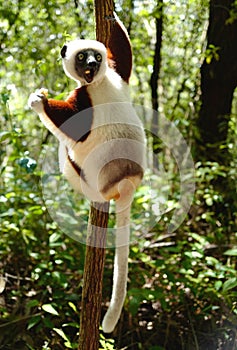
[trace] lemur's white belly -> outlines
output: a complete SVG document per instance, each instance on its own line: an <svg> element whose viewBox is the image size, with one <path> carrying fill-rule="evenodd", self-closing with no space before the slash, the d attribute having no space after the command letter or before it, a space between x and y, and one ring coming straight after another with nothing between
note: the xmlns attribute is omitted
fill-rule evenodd
<svg viewBox="0 0 237 350"><path fill-rule="evenodd" d="M110 168L110 172L107 176L107 181L104 177L100 179L100 173L103 167L110 162L116 159L128 159L138 164L143 168L145 167L144 145L145 139L144 132L140 121L129 99L127 85L120 78L113 80L113 84L109 81L105 79L98 87L92 86L88 88L93 107L93 120L90 133L85 141L75 143L73 147L69 147L67 151L70 157L83 171L86 177L86 183L76 174L75 170L65 156L61 156L60 163L62 164L61 169L73 187L84 194L91 199L97 201L102 198L98 190L103 187L103 182L107 182L114 176L113 172L113 168Z"/></svg>
<svg viewBox="0 0 237 350"><path fill-rule="evenodd" d="M93 107L93 120L90 133L85 141L76 143L70 150L71 158L76 161L78 165L82 166L86 159L94 149L98 149L98 146L103 144L109 140L122 138L129 139L133 139L143 143L145 142L145 138L143 128L141 122L136 113L129 99L129 93L127 84L122 81L120 77L112 71L109 73L114 75L113 85L110 80L106 79L98 86L89 86L88 90ZM96 168L96 163L94 165Z"/></svg>

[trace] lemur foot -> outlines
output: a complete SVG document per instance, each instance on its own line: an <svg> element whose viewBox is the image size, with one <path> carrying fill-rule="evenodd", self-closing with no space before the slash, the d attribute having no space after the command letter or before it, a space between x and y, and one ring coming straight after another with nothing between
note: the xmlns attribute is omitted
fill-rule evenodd
<svg viewBox="0 0 237 350"><path fill-rule="evenodd" d="M37 90L36 91L36 92L30 94L30 96L28 100L28 106L34 110L34 111L38 113L43 112L44 108L44 103L43 103L45 99L47 99L47 97L46 97L48 92L47 89L42 88Z"/></svg>

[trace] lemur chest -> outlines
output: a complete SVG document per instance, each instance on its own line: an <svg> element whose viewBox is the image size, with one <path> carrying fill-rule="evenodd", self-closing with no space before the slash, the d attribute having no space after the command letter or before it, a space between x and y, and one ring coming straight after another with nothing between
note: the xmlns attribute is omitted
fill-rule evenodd
<svg viewBox="0 0 237 350"><path fill-rule="evenodd" d="M119 75L112 70L108 70L105 76L101 82L93 84L87 86L87 90L90 96L93 106L95 106L106 103L112 103L129 101L129 94L128 85L123 81Z"/></svg>
<svg viewBox="0 0 237 350"><path fill-rule="evenodd" d="M130 106L131 104L129 96L129 92L127 84L123 82L119 76L116 73L113 80L105 78L99 85L95 86L88 86L88 93L90 97L93 110L93 117L92 128L96 128L100 126L106 126L107 123L111 124L112 123L122 122L122 119L127 120L129 119L127 111L129 110L128 105Z"/></svg>
<svg viewBox="0 0 237 350"><path fill-rule="evenodd" d="M115 74L113 80L105 78L100 84L90 85L86 87L91 103L91 112L92 118L90 128L88 131L87 137L81 141L77 142L70 151L71 157L77 160L78 164L82 164L87 156L96 148L110 140L116 138L127 137L128 128L128 123L138 123L136 114L129 99L128 86ZM83 124L83 120L87 117L88 114L83 112L79 122Z"/></svg>

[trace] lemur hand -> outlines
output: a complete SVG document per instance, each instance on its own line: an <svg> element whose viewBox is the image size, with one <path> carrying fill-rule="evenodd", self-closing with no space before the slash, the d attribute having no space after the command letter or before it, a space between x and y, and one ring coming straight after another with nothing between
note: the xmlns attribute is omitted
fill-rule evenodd
<svg viewBox="0 0 237 350"><path fill-rule="evenodd" d="M28 100L28 106L34 110L35 112L39 113L43 112L44 108L44 103L43 103L47 98L48 89L43 88L36 90L33 94L32 92Z"/></svg>

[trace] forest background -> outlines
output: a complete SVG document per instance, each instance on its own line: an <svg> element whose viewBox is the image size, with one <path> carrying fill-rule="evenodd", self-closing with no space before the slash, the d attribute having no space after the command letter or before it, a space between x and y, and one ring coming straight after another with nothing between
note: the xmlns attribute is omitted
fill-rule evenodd
<svg viewBox="0 0 237 350"><path fill-rule="evenodd" d="M190 350L237 350L237 286L236 267L237 245L236 157L237 131L237 0L202 0L156 1L116 0L116 11L128 30L133 47L134 61L131 93L134 104L139 105L147 135L150 158L145 181L139 189L134 200L132 218L133 238L130 249L128 294L121 320L114 333L108 336L101 333L100 343L101 349ZM26 104L29 94L42 86L48 88L50 96L62 99L76 86L64 75L59 58L61 47L66 40L77 37L95 38L93 1L37 1L14 0L10 3L2 1L0 8L1 22L0 42L1 46L0 167L0 221L1 225L0 246L0 349L77 349L85 245L74 240L73 231L77 222L70 212L70 206L83 217L86 230L89 202L74 195L66 182L61 179L56 165L57 143ZM190 192L192 203L188 200L185 217L171 231L167 229L175 213L179 212L180 198L182 197L180 167L173 153L177 143L167 144L159 130L166 132L167 125L175 128L186 142L186 151L191 150L193 165L183 180L196 190ZM113 249L107 250L102 313L105 313L111 290L112 279ZM51 166L50 170L61 185L50 188L50 179L43 166L45 162ZM114 218L112 212L110 222L112 227Z"/></svg>

